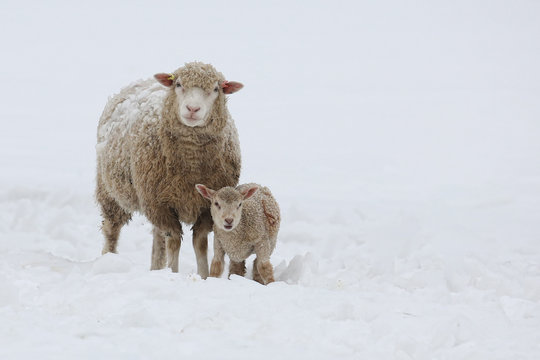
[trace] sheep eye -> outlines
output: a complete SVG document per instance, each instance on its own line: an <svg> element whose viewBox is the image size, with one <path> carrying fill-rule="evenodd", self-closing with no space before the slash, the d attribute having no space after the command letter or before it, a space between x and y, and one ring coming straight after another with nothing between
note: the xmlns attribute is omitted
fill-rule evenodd
<svg viewBox="0 0 540 360"><path fill-rule="evenodd" d="M181 83L176 83L176 87L178 88L182 87Z"/></svg>
<svg viewBox="0 0 540 360"><path fill-rule="evenodd" d="M219 206L218 202L215 202L214 205L219 208L220 208L220 204Z"/></svg>
<svg viewBox="0 0 540 360"><path fill-rule="evenodd" d="M239 203L238 207L239 209L242 205L242 203Z"/></svg>

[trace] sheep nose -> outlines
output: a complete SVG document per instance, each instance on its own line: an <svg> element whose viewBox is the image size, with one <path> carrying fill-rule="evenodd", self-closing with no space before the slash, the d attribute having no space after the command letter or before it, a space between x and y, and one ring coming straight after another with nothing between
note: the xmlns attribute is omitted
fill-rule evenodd
<svg viewBox="0 0 540 360"><path fill-rule="evenodd" d="M234 219L230 218L226 218L224 219L227 224L231 225L233 223Z"/></svg>
<svg viewBox="0 0 540 360"><path fill-rule="evenodd" d="M195 107L187 105L186 104L186 108L192 113L194 113L200 110L200 107Z"/></svg>

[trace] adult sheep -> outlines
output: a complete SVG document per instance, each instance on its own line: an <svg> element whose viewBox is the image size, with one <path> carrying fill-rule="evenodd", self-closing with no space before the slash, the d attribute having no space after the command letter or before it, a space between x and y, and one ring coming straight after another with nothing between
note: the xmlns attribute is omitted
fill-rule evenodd
<svg viewBox="0 0 540 360"><path fill-rule="evenodd" d="M213 188L238 185L241 163L239 142L236 128L226 106L226 94L231 94L243 88L242 83L226 81L223 75L210 65L192 61L170 74L161 73L154 75L155 79L136 82L126 87L108 100L98 125L96 197L102 211L103 222L102 229L105 239L102 253L116 252L120 230L131 218L132 213L137 211L145 215L153 225L152 270L164 268L168 258L168 265L174 272L178 272L178 258L183 231L181 223L193 224L193 244L197 260L197 272L203 278L208 277L207 236L213 226L208 202L195 191L195 184L204 183Z"/></svg>

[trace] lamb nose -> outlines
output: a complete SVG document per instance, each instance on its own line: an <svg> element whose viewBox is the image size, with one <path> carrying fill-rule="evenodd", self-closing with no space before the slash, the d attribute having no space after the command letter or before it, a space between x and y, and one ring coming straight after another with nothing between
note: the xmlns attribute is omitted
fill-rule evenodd
<svg viewBox="0 0 540 360"><path fill-rule="evenodd" d="M230 225L231 224L233 223L233 219L231 218L227 218L226 217L225 222Z"/></svg>
<svg viewBox="0 0 540 360"><path fill-rule="evenodd" d="M187 105L186 104L187 109L191 112L194 113L200 110L200 107L194 107Z"/></svg>

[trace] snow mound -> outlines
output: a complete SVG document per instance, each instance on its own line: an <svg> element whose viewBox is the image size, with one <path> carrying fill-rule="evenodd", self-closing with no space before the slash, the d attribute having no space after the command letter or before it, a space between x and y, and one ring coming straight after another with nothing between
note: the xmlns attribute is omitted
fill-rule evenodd
<svg viewBox="0 0 540 360"><path fill-rule="evenodd" d="M296 255L291 260L287 266L284 261L276 267L276 280L284 281L289 284L309 284L318 273L318 263L314 256L310 253L306 253L305 255Z"/></svg>

